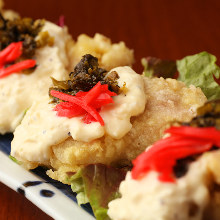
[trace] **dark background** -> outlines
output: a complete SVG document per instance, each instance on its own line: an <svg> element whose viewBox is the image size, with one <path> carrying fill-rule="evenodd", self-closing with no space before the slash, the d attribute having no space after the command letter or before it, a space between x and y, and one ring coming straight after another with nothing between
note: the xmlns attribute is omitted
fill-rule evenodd
<svg viewBox="0 0 220 220"><path fill-rule="evenodd" d="M65 22L75 40L79 34L84 33L92 36L97 32L101 33L111 38L113 42L125 41L127 46L134 49L136 62L134 68L140 73L143 69L140 63L141 58L147 56L154 56L166 59L179 59L185 56L203 51L207 51L214 54L220 59L220 31L219 27L220 17L220 1L208 0L140 0L133 1L125 0L101 0L94 1L90 0L80 0L76 1L72 0L38 0L34 1L26 0L7 0L5 4L5 8L12 9L18 12L23 16L28 16L34 18L43 18L56 22L60 15L65 15ZM23 197L12 191L0 183L0 220L10 219L50 219Z"/></svg>

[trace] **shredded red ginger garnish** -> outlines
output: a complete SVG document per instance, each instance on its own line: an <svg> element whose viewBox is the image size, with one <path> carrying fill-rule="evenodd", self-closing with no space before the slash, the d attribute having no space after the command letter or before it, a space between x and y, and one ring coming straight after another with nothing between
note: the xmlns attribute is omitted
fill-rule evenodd
<svg viewBox="0 0 220 220"><path fill-rule="evenodd" d="M0 78L6 77L7 76L13 73L19 73L19 71L26 69L28 69L33 67L36 65L36 61L31 59L25 60L8 66L9 67L4 67L7 65L13 62L21 56L22 52L22 42L17 42L15 43L11 43L10 45L0 52Z"/></svg>
<svg viewBox="0 0 220 220"><path fill-rule="evenodd" d="M183 126L179 127L172 127L166 130L165 132L170 134L170 136L166 138L162 139L157 142L151 147L140 155L133 161L132 178L135 179L139 179L145 176L149 171L155 171L159 173L158 177L160 181L165 182L176 182L175 178L173 174L173 169L176 164L176 161L190 156L203 153L210 150L213 146L220 147L220 131L213 127L208 127L202 128L194 127Z"/></svg>
<svg viewBox="0 0 220 220"><path fill-rule="evenodd" d="M65 25L65 16L64 15L60 15L58 21L57 20L57 25L63 28Z"/></svg>
<svg viewBox="0 0 220 220"><path fill-rule="evenodd" d="M90 91L86 92L81 92L83 91L78 92L75 96L69 95L55 90L51 90L50 93L52 96L64 101L66 101L60 103L55 106L54 111L57 111L57 115L62 117L66 117L70 118L84 115L83 119L84 123L88 124L94 121L98 122L103 126L104 126L104 122L102 118L99 113L100 110L102 106L109 104L114 102L111 96L116 96L117 94L108 90L108 85L106 84L102 85L99 81Z"/></svg>

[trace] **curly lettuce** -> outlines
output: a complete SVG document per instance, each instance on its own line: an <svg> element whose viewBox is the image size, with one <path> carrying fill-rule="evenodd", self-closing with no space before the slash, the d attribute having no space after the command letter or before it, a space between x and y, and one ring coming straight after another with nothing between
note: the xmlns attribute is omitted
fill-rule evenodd
<svg viewBox="0 0 220 220"><path fill-rule="evenodd" d="M125 178L126 172L125 170L111 167L101 164L92 164L80 169L80 170L76 173L70 177L69 182L70 180L72 190L77 193L77 200L79 205L84 204L89 202L93 210L95 216L97 220L108 220L110 219L107 214L108 208L108 203L114 199L118 198L120 195L118 191L120 183Z"/></svg>
<svg viewBox="0 0 220 220"><path fill-rule="evenodd" d="M85 204L89 202L88 198L85 193L85 187L84 182L82 177L82 173L81 170L82 172L81 168L79 171L70 177L69 181L71 184L71 188L73 192L77 193L77 196L76 196L78 204L80 205Z"/></svg>
<svg viewBox="0 0 220 220"><path fill-rule="evenodd" d="M206 52L201 52L201 53L190 56L188 56L182 59L177 61L177 68L179 72L179 75L178 80L182 81L188 86L192 84L197 87L200 87L206 96L208 100L213 100L219 98L220 98L220 87L213 77L213 75L217 78L219 78L220 74L220 69L216 64L216 60L217 60L215 56Z"/></svg>
<svg viewBox="0 0 220 220"><path fill-rule="evenodd" d="M144 70L143 75L149 77L177 78L177 80L184 82L187 86L192 85L196 86L201 88L203 92L206 96L208 100L214 100L220 98L220 87L217 82L220 75L220 67L216 65L216 60L217 60L215 56L206 52L202 52L194 55L187 56L180 60L175 61L171 61L163 60L156 58L152 57L142 58L142 65L144 66ZM175 73L178 71L178 74Z"/></svg>

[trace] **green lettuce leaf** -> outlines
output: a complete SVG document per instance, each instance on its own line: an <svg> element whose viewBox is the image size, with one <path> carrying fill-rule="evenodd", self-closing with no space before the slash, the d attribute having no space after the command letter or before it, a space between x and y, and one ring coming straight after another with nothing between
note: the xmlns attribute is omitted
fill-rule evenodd
<svg viewBox="0 0 220 220"><path fill-rule="evenodd" d="M9 157L11 160L19 165L23 164L22 163L22 162L19 161L14 157L10 155L9 156Z"/></svg>
<svg viewBox="0 0 220 220"><path fill-rule="evenodd" d="M114 199L118 198L120 195L118 191L121 181L125 179L126 171L124 170L106 166L101 164L96 164L94 165L89 165L83 169L82 170L82 175L85 186L85 191L97 220L108 220L109 218L107 214L108 207L108 203Z"/></svg>
<svg viewBox="0 0 220 220"><path fill-rule="evenodd" d="M148 57L146 58L142 58L141 62L144 67L144 73L143 71L144 76L151 77L156 77L171 78L175 78L175 74L177 73L176 61L164 60L158 58L152 57Z"/></svg>
<svg viewBox="0 0 220 220"><path fill-rule="evenodd" d="M76 193L77 193L76 199L77 197L77 201L79 205L88 203L89 202L88 198L85 193L85 188L82 176L81 175L81 168L78 172L71 176L69 180L68 181L70 182L72 191Z"/></svg>
<svg viewBox="0 0 220 220"><path fill-rule="evenodd" d="M208 100L213 100L219 98L220 98L220 87L215 81L213 75L214 74L216 78L219 78L220 68L215 64L216 62L216 57L213 55L206 52L201 52L201 53L190 56L188 56L182 59L177 61L177 68L179 72L179 75L178 80L182 81L188 86L192 84L197 87L200 87L206 96Z"/></svg>
<svg viewBox="0 0 220 220"><path fill-rule="evenodd" d="M118 198L120 195L118 191L121 181L125 179L126 171L125 169L119 169L104 165L100 164L92 164L80 169L80 170L76 173L70 177L69 182L70 180L72 190L77 193L77 199L79 205L89 202L93 210L95 216L97 220L108 220L110 219L107 214L108 208L108 203L112 200Z"/></svg>

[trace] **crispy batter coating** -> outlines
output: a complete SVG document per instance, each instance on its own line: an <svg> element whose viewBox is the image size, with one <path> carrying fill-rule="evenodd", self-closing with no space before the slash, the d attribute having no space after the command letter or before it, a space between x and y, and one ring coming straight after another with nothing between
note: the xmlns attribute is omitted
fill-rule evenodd
<svg viewBox="0 0 220 220"><path fill-rule="evenodd" d="M99 66L104 69L109 70L115 67L122 66L130 66L134 63L134 59L133 50L128 49L125 44L126 43L122 42L112 44L111 40L108 38L102 35L97 33L93 38L88 36L84 34L79 35L76 43L74 47L72 52L72 56L77 58L79 59L74 59L72 63L72 69L74 69L75 65L79 62L82 56L86 54L90 54L98 58Z"/></svg>
<svg viewBox="0 0 220 220"><path fill-rule="evenodd" d="M19 18L19 14L16 12L12 10L3 10L4 6L4 1L2 0L0 0L0 14L1 12L5 19L13 20L11 19Z"/></svg>
<svg viewBox="0 0 220 220"><path fill-rule="evenodd" d="M97 163L110 164L114 162L126 159L131 160L144 151L146 147L152 144L157 140L161 138L165 129L169 126L169 122L176 121L189 121L195 116L197 108L205 103L206 98L200 89L193 86L187 88L183 83L173 79L153 78L145 78L145 90L147 97L147 102L144 113L131 119L133 126L129 133L125 135L122 139L116 140L108 136L103 137L90 143L86 143L75 141L71 138L69 138L65 141L52 147L52 155L50 161L54 171L50 170L46 173L51 177L60 181L66 183L66 172L74 172L81 166L93 163Z"/></svg>

